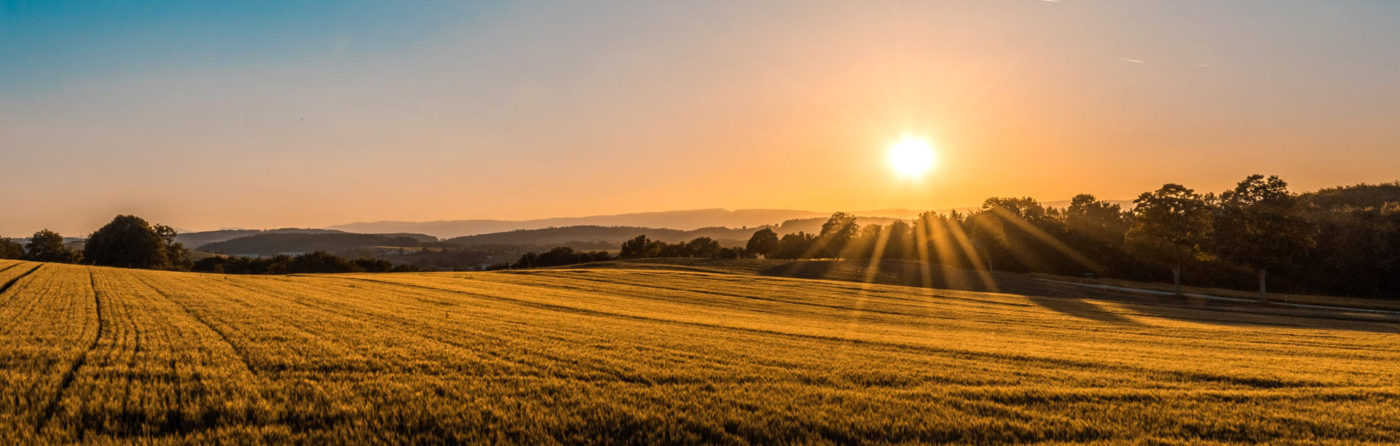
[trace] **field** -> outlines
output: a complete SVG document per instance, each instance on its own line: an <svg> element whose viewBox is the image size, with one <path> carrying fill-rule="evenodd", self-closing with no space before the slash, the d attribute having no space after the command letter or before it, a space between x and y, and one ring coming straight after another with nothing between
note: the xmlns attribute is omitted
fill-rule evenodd
<svg viewBox="0 0 1400 446"><path fill-rule="evenodd" d="M641 266L511 272L277 276L229 276L0 261L0 444L129 441L164 443L345 442L675 443L1048 442L1172 443L1213 442L1330 443L1400 443L1400 324L1385 318L1056 293L1049 297Z"/></svg>

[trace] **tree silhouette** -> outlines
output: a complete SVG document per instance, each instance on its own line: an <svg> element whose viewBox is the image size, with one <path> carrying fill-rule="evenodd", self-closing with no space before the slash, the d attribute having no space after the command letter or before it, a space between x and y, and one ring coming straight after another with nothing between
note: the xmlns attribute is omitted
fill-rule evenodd
<svg viewBox="0 0 1400 446"><path fill-rule="evenodd" d="M21 259L24 255L24 251L21 245L8 239L0 238L0 259Z"/></svg>
<svg viewBox="0 0 1400 446"><path fill-rule="evenodd" d="M623 243L620 250L619 258L644 258L655 257L660 254L661 246L657 243L648 239L645 235L640 235Z"/></svg>
<svg viewBox="0 0 1400 446"><path fill-rule="evenodd" d="M1081 194L1074 197L1064 213L1066 236L1065 242L1081 253L1112 265L1122 264L1124 239L1130 223L1130 214L1124 212L1119 205L1096 199L1093 195Z"/></svg>
<svg viewBox="0 0 1400 446"><path fill-rule="evenodd" d="M720 243L708 237L698 237L685 244L689 256L703 258L710 258L717 257L721 249Z"/></svg>
<svg viewBox="0 0 1400 446"><path fill-rule="evenodd" d="M802 232L785 234L780 240L779 247L773 254L773 258L793 259L800 258L806 255L810 255L810 251L812 247L816 242L816 236Z"/></svg>
<svg viewBox="0 0 1400 446"><path fill-rule="evenodd" d="M918 258L915 249L912 227L909 223L902 220L897 220L885 227L883 233L886 240L886 245L882 254L882 258L901 259L905 259Z"/></svg>
<svg viewBox="0 0 1400 446"><path fill-rule="evenodd" d="M770 228L765 228L753 233L746 245L746 250L749 254L767 256L776 252L779 246L779 236Z"/></svg>
<svg viewBox="0 0 1400 446"><path fill-rule="evenodd" d="M969 238L975 250L983 252L981 256L985 264L977 267L984 267L989 271L996 271L994 259L999 251L1007 245L1007 237L1004 225L1000 218L991 212L979 212L968 217L965 223L968 227Z"/></svg>
<svg viewBox="0 0 1400 446"><path fill-rule="evenodd" d="M163 268L169 266L169 260L166 254L166 239L141 218L130 215L119 215L91 235L85 244L84 253L85 262L97 265L132 268Z"/></svg>
<svg viewBox="0 0 1400 446"><path fill-rule="evenodd" d="M1316 227L1304 217L1296 199L1287 189L1287 184L1278 177L1254 174L1238 183L1234 189L1221 194L1219 207L1214 218L1216 251L1223 258L1252 267L1258 274L1260 300L1267 300L1266 282L1268 270L1288 267L1315 245Z"/></svg>
<svg viewBox="0 0 1400 446"><path fill-rule="evenodd" d="M847 244L859 234L859 226L854 215L843 212L837 212L832 214L826 222L821 226L821 230L818 236L818 243L822 244L822 257L840 257Z"/></svg>
<svg viewBox="0 0 1400 446"><path fill-rule="evenodd" d="M1183 264L1205 257L1205 246L1208 242L1211 222L1210 208L1202 196L1190 189L1177 184L1167 184L1155 191L1141 194L1134 202L1134 224L1127 232L1125 238L1126 245L1129 250L1149 262L1170 268L1173 275L1174 292L1179 295L1181 291L1180 271Z"/></svg>
<svg viewBox="0 0 1400 446"><path fill-rule="evenodd" d="M77 260L78 254L64 246L63 237L58 233L45 229L35 233L30 239L25 248L26 252L26 259L43 262L72 262Z"/></svg>
<svg viewBox="0 0 1400 446"><path fill-rule="evenodd" d="M188 250L182 244L174 240L179 233L171 227L159 224L155 224L153 229L157 236L161 239L168 267L187 270L192 264L188 254Z"/></svg>

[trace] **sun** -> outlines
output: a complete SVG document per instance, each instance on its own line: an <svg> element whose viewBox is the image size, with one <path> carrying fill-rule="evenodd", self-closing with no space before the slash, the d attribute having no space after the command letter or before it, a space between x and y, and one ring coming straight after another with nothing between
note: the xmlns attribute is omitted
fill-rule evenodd
<svg viewBox="0 0 1400 446"><path fill-rule="evenodd" d="M915 137L904 137L890 146L888 152L888 161L895 173L902 177L914 179L921 177L934 167L935 161L932 145L926 140Z"/></svg>

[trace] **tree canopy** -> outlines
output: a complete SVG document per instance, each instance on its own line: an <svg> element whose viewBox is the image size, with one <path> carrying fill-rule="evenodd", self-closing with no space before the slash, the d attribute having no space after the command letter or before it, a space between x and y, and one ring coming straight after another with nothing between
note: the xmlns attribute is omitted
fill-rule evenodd
<svg viewBox="0 0 1400 446"><path fill-rule="evenodd" d="M65 246L63 236L46 228L35 233L30 239L25 248L26 253L25 258L29 260L44 262L73 262L79 259L79 254Z"/></svg>

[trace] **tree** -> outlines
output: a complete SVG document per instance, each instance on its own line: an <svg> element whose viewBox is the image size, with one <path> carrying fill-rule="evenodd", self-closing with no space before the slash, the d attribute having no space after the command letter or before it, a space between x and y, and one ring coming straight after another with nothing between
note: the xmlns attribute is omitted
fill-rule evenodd
<svg viewBox="0 0 1400 446"><path fill-rule="evenodd" d="M1096 199L1093 195L1081 194L1073 198L1070 205L1064 212L1066 236L1065 242L1074 249L1092 258L1111 265L1121 264L1123 259L1123 244L1126 233L1129 228L1129 214L1125 213L1119 205Z"/></svg>
<svg viewBox="0 0 1400 446"><path fill-rule="evenodd" d="M1173 275L1174 292L1181 295L1180 272L1182 264L1205 257L1205 246L1210 239L1211 219L1210 209L1204 198L1190 189L1178 184L1165 184L1156 191L1143 193L1134 202L1134 223L1125 236L1126 247L1131 252L1149 262L1170 268Z"/></svg>
<svg viewBox="0 0 1400 446"><path fill-rule="evenodd" d="M810 250L816 241L816 236L802 232L785 234L780 240L779 247L772 255L773 258L796 259L810 254Z"/></svg>
<svg viewBox="0 0 1400 446"><path fill-rule="evenodd" d="M1085 235L1089 238L1107 244L1114 244L1121 243L1122 239L1128 228L1128 221L1119 205L1096 199L1092 194L1080 194L1072 198L1070 206L1065 210L1065 223L1068 230Z"/></svg>
<svg viewBox="0 0 1400 446"><path fill-rule="evenodd" d="M902 220L896 220L886 227L884 232L886 240L886 244L882 254L883 258L902 259L906 259L917 258L912 227L909 223Z"/></svg>
<svg viewBox="0 0 1400 446"><path fill-rule="evenodd" d="M358 272L359 268L349 260L321 251L316 251L311 253L299 255L291 259L285 266L285 272L293 274L306 273L335 273Z"/></svg>
<svg viewBox="0 0 1400 446"><path fill-rule="evenodd" d="M644 235L640 235L623 243L618 258L644 258L655 257L660 253L661 247L658 243L650 240Z"/></svg>
<svg viewBox="0 0 1400 446"><path fill-rule="evenodd" d="M159 224L155 224L153 228L158 237L162 240L164 251L167 261L167 266L176 269L181 269L188 270L192 263L189 257L187 249L180 243L175 240L178 232L171 227Z"/></svg>
<svg viewBox="0 0 1400 446"><path fill-rule="evenodd" d="M132 268L163 268L169 266L166 239L141 218L130 215L119 215L110 222L92 234L85 243L84 256L85 262L97 265Z"/></svg>
<svg viewBox="0 0 1400 446"><path fill-rule="evenodd" d="M69 249L64 245L62 236L55 232L45 229L35 233L30 239L25 248L26 252L26 259L43 262L61 262L66 263L76 261L78 257L77 253Z"/></svg>
<svg viewBox="0 0 1400 446"><path fill-rule="evenodd" d="M1266 280L1269 270L1287 267L1316 245L1316 227L1304 217L1296 199L1287 189L1287 184L1278 177L1254 174L1238 183L1234 189L1221 194L1219 208L1215 214L1215 249L1222 258L1252 267L1258 274L1260 301L1267 301Z"/></svg>
<svg viewBox="0 0 1400 446"><path fill-rule="evenodd" d="M21 259L24 255L24 251L21 245L8 239L0 238L0 259Z"/></svg>
<svg viewBox="0 0 1400 446"><path fill-rule="evenodd" d="M720 243L708 237L697 237L686 244L686 250L691 257L710 258L717 257L721 249Z"/></svg>
<svg viewBox="0 0 1400 446"><path fill-rule="evenodd" d="M750 254L768 256L777 251L780 241L778 235L770 228L765 228L753 233L746 245L745 250Z"/></svg>
<svg viewBox="0 0 1400 446"><path fill-rule="evenodd" d="M1006 232L1001 218L990 212L983 211L969 216L964 223L969 227L967 231L972 244L974 251L981 251L985 265L978 265L979 268L984 267L989 271L995 271L994 258L998 249L1004 249L1007 242Z"/></svg>
<svg viewBox="0 0 1400 446"><path fill-rule="evenodd" d="M822 247L823 257L840 257L848 242L856 237L859 233L859 226L854 215L843 212L837 212L832 214L822 226L818 239Z"/></svg>

